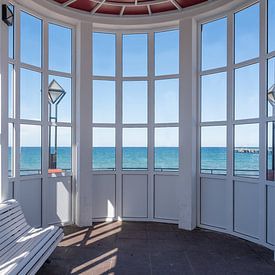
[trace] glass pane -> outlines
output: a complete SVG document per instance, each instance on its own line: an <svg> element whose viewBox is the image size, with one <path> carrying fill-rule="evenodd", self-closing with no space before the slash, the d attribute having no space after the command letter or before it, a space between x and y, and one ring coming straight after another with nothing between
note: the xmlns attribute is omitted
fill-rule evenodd
<svg viewBox="0 0 275 275"><path fill-rule="evenodd" d="M122 162L122 168L124 169L139 170L143 169L143 170L147 169L147 155L148 148L147 150L148 145L147 138L147 128L124 128L123 131L123 141L122 139L123 144L122 155L123 153Z"/></svg>
<svg viewBox="0 0 275 275"><path fill-rule="evenodd" d="M27 13L21 11L20 16L21 21L20 24L21 29L20 33L21 43L20 42L21 48L20 52L21 54L21 62L33 65L39 67L41 67L41 63L42 41L42 21L39 19Z"/></svg>
<svg viewBox="0 0 275 275"><path fill-rule="evenodd" d="M202 127L201 130L201 173L212 174L221 174L226 175L227 171L227 159L226 161L227 156L226 133L226 126L210 126L208 127Z"/></svg>
<svg viewBox="0 0 275 275"><path fill-rule="evenodd" d="M222 67L226 66L227 62L227 18L221 18L223 19L216 20L212 22L202 25L202 58L201 62L202 70L207 70L215 68Z"/></svg>
<svg viewBox="0 0 275 275"><path fill-rule="evenodd" d="M71 156L71 128L69 127L59 127L51 126L53 127L49 127L49 149L50 147L49 154L49 173L57 173L67 171L71 171L71 161L72 163Z"/></svg>
<svg viewBox="0 0 275 275"><path fill-rule="evenodd" d="M49 75L49 84L54 80L63 88L66 93L65 94L61 100L55 104L48 105L51 109L51 113L52 117L53 118L57 117L57 121L60 122L71 122L71 101L72 97L71 92L71 78L57 76ZM54 110L56 106L57 110ZM57 113L54 112L58 111L57 112Z"/></svg>
<svg viewBox="0 0 275 275"><path fill-rule="evenodd" d="M41 84L41 73L25 69L21 69L20 72L20 115L21 119L41 120L41 95L42 91Z"/></svg>
<svg viewBox="0 0 275 275"><path fill-rule="evenodd" d="M115 82L113 81L108 81L94 80L93 83L93 123L115 123L115 107L116 103L115 99L116 95L115 90Z"/></svg>
<svg viewBox="0 0 275 275"><path fill-rule="evenodd" d="M268 52L271 52L275 50L275 36L274 32L275 26L275 15L274 17L275 11L275 1L273 0L268 0Z"/></svg>
<svg viewBox="0 0 275 275"><path fill-rule="evenodd" d="M148 99L147 98L147 82L145 81L126 81L124 82L123 83L123 123L147 123L147 108L148 110L147 103Z"/></svg>
<svg viewBox="0 0 275 275"><path fill-rule="evenodd" d="M32 125L21 125L20 128L20 175L25 175L40 174L41 172L41 128L40 126Z"/></svg>
<svg viewBox="0 0 275 275"><path fill-rule="evenodd" d="M268 68L267 87L267 93L268 111L268 116L275 116L275 94L275 58L272 58L268 60Z"/></svg>
<svg viewBox="0 0 275 275"><path fill-rule="evenodd" d="M52 70L70 73L71 72L72 60L72 33L71 29L57 25L53 24L49 24L48 27L49 27L48 32L49 30L49 69Z"/></svg>
<svg viewBox="0 0 275 275"><path fill-rule="evenodd" d="M235 119L244 119L255 118L259 117L259 64L255 64L248 66L244 67L235 70Z"/></svg>
<svg viewBox="0 0 275 275"><path fill-rule="evenodd" d="M237 63L251 59L259 56L259 4L255 4L235 14L235 63Z"/></svg>
<svg viewBox="0 0 275 275"><path fill-rule="evenodd" d="M147 50L147 34L131 34L129 35L123 35L123 47L122 51L123 55L123 76L147 76Z"/></svg>
<svg viewBox="0 0 275 275"><path fill-rule="evenodd" d="M201 122L212 121L225 121L227 114L227 74L224 72L220 73L202 76L201 81Z"/></svg>
<svg viewBox="0 0 275 275"><path fill-rule="evenodd" d="M93 63L93 75L110 76L115 76L116 54L116 35L114 34L98 33L93 33L93 53L92 57Z"/></svg>
<svg viewBox="0 0 275 275"><path fill-rule="evenodd" d="M93 128L93 138L92 159L92 166L93 170L115 170L115 128Z"/></svg>
<svg viewBox="0 0 275 275"><path fill-rule="evenodd" d="M8 177L10 177L14 176L14 167L13 163L14 159L14 127L13 123L9 123L8 126Z"/></svg>
<svg viewBox="0 0 275 275"><path fill-rule="evenodd" d="M162 128L155 128L155 143L154 154L155 162L154 166L156 170L178 170L179 168L179 131L178 127L164 127Z"/></svg>
<svg viewBox="0 0 275 275"><path fill-rule="evenodd" d="M177 123L179 120L179 80L177 79L170 79L166 80L159 80L155 81L155 123Z"/></svg>
<svg viewBox="0 0 275 275"><path fill-rule="evenodd" d="M13 118L14 116L14 66L13 64L9 64L8 67L8 114L9 118Z"/></svg>
<svg viewBox="0 0 275 275"><path fill-rule="evenodd" d="M171 31L161 32L155 33L155 75L159 75L178 74L179 72L179 32L178 30L175 30Z"/></svg>
<svg viewBox="0 0 275 275"><path fill-rule="evenodd" d="M13 25L8 27L8 41L9 39L8 44L9 42L8 54L9 58L13 59L14 57L14 23ZM14 14L14 6L10 4L9 3L9 7Z"/></svg>
<svg viewBox="0 0 275 275"><path fill-rule="evenodd" d="M234 175L238 176L251 177L259 177L259 124L247 124L245 125L235 125L235 137L234 160Z"/></svg>
<svg viewBox="0 0 275 275"><path fill-rule="evenodd" d="M266 125L268 125L267 138L268 138L267 149L267 166L266 179L271 181L275 181L275 139L275 122L270 122Z"/></svg>

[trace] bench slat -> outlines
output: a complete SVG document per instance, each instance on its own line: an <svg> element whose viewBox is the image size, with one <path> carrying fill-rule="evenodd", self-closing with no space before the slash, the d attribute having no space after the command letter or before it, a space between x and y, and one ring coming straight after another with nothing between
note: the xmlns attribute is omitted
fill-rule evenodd
<svg viewBox="0 0 275 275"><path fill-rule="evenodd" d="M0 252L1 250L0 257L15 245L16 245L16 241L19 239L31 229L31 227L26 224L25 225L21 230L16 232L16 233L11 236L6 238L0 246Z"/></svg>
<svg viewBox="0 0 275 275"><path fill-rule="evenodd" d="M14 200L10 200L8 201L7 201L3 203L0 204L0 215L1 215L5 212L9 210L14 208L20 204L16 201Z"/></svg>
<svg viewBox="0 0 275 275"><path fill-rule="evenodd" d="M49 237L53 231L53 228L55 232L58 228L50 227L49 227L45 229L32 229L25 234L25 235L20 237L16 242L16 245L14 246L9 250L1 257L0 266L0 271L2 267L2 266L9 261L14 258L21 256L19 260L16 262L18 262L23 259L22 258L24 253L29 254L29 252L33 249L41 242L45 242Z"/></svg>
<svg viewBox="0 0 275 275"><path fill-rule="evenodd" d="M24 228L28 227L28 226L25 220L23 218L21 221L10 226L9 230L5 230L7 231L1 233L0 236L0 251L1 249L1 244L7 240L7 238L9 238L16 233Z"/></svg>
<svg viewBox="0 0 275 275"><path fill-rule="evenodd" d="M43 255L56 241L57 240L61 239L63 234L61 229L56 230L58 231L54 231L55 233L48 237L50 238L45 241L47 242L40 243L34 248L28 256L32 259L27 263L27 264L22 261L16 268L13 272L19 273L23 275L27 273L33 266Z"/></svg>
<svg viewBox="0 0 275 275"><path fill-rule="evenodd" d="M10 216L10 215L15 213L18 212L22 212L21 208L18 204L17 206L8 210L4 212L0 215L0 224L1 224L6 221L4 220Z"/></svg>
<svg viewBox="0 0 275 275"><path fill-rule="evenodd" d="M19 203L15 200L8 200L0 204L0 274L35 274L54 250L64 235L63 230L55 226L51 226L44 229L40 228L33 228L28 225Z"/></svg>

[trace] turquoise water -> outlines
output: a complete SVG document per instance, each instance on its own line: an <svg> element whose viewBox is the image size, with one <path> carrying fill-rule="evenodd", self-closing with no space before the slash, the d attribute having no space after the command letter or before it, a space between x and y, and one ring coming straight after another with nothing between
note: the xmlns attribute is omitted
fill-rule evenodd
<svg viewBox="0 0 275 275"><path fill-rule="evenodd" d="M226 174L226 148L216 147L206 147L201 149L201 173ZM122 149L122 168L131 170L148 169L148 163L147 158L148 152L147 148L127 147ZM41 171L41 160L42 160L40 148L36 147L22 147L20 153L21 154L20 165L21 175L32 174L39 174ZM259 173L259 153L244 153L234 152L235 174L244 175L257 176ZM155 165L155 169L160 170L178 170L179 157L178 148L172 147L159 147L154 150ZM100 170L115 170L115 148L111 147L95 147L92 153L93 165L93 169ZM67 147L59 147L57 155L57 168L60 168L64 170L71 170L71 148ZM268 166L271 167L271 152L268 153ZM9 170L11 170L11 148L9 151Z"/></svg>

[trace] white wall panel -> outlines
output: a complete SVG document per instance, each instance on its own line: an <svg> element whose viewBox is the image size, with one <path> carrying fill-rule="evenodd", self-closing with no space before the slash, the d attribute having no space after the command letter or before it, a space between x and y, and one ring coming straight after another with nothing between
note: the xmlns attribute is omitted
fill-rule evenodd
<svg viewBox="0 0 275 275"><path fill-rule="evenodd" d="M115 175L93 175L92 178L92 210L93 218L111 218L115 217L116 199L116 180Z"/></svg>
<svg viewBox="0 0 275 275"><path fill-rule="evenodd" d="M259 187L257 183L246 182L242 181L235 181L234 184L234 231L247 235L251 237L258 238L259 232Z"/></svg>
<svg viewBox="0 0 275 275"><path fill-rule="evenodd" d="M29 179L27 180L22 180L17 184L14 185L15 199L18 200L21 206L27 221L30 225L36 227L40 227L42 218L41 216L42 214L42 204L41 197L42 199L41 188L41 179Z"/></svg>
<svg viewBox="0 0 275 275"><path fill-rule="evenodd" d="M66 223L71 222L72 210L72 194L71 177L53 177L49 178L48 187L48 201L47 203L48 223L52 224L57 223Z"/></svg>
<svg viewBox="0 0 275 275"><path fill-rule="evenodd" d="M154 182L154 217L161 219L178 220L179 212L178 190L179 188L179 177L175 176L165 175L166 176L159 175L155 175Z"/></svg>
<svg viewBox="0 0 275 275"><path fill-rule="evenodd" d="M275 187L271 186L267 186L267 242L271 244L275 245Z"/></svg>
<svg viewBox="0 0 275 275"><path fill-rule="evenodd" d="M202 178L201 181L201 223L207 225L223 228L226 228L226 180L210 178Z"/></svg>
<svg viewBox="0 0 275 275"><path fill-rule="evenodd" d="M148 211L148 182L147 175L123 175L123 188L122 186L123 192L122 196L123 202L122 201L123 209L123 217L140 218L147 218L148 214L147 209Z"/></svg>

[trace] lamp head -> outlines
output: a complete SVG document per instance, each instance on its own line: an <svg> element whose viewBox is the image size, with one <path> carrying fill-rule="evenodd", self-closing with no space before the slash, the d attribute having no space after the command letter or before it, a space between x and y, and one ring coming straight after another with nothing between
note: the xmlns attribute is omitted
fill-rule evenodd
<svg viewBox="0 0 275 275"><path fill-rule="evenodd" d="M57 104L59 103L66 93L64 89L60 86L56 80L52 80L48 88L48 98L50 103L53 104Z"/></svg>

